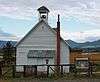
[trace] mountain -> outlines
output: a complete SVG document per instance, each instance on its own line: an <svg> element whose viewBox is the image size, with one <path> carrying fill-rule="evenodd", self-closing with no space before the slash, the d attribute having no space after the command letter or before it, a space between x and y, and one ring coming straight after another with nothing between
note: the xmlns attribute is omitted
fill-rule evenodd
<svg viewBox="0 0 100 82"><path fill-rule="evenodd" d="M81 44L81 48L96 48L100 47L100 40L96 40L98 41L90 42L86 42Z"/></svg>
<svg viewBox="0 0 100 82"><path fill-rule="evenodd" d="M100 40L95 41L91 42L79 43L75 42L71 40L66 40L66 41L70 46L72 49L87 49L85 50L89 49L93 49L91 50L97 49L95 50L100 50ZM9 41L4 41L0 40L0 48L4 48L2 47ZM10 41L13 46L16 46L14 45L18 42L16 41Z"/></svg>
<svg viewBox="0 0 100 82"><path fill-rule="evenodd" d="M81 48L79 49L88 48L99 48L100 46L100 40L95 41L91 42L79 43L75 42L71 40L66 40L66 41L70 46L72 48Z"/></svg>
<svg viewBox="0 0 100 82"><path fill-rule="evenodd" d="M71 48L75 48L80 44L71 40L66 40L66 41L70 46Z"/></svg>

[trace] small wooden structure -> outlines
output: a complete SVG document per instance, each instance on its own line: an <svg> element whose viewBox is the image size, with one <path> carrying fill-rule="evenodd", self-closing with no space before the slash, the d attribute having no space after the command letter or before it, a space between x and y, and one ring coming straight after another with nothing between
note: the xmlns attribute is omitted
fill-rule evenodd
<svg viewBox="0 0 100 82"><path fill-rule="evenodd" d="M73 64L75 63L77 58L88 58L91 63L93 64L100 63L100 52L90 52L86 53L88 52L82 52L84 51L77 49L79 50L71 50L70 59L70 63Z"/></svg>
<svg viewBox="0 0 100 82"><path fill-rule="evenodd" d="M60 37L60 22L59 17L58 15L58 20L57 24L58 30L54 30L51 26L49 26L48 22L48 18L49 10L45 7L43 6L38 9L39 15L39 22L26 34L24 38L23 38L17 43L16 48L16 65L44 65L44 64L51 65L55 65L59 64L57 65L64 64L69 64L69 57L70 51L69 46L65 41L65 40ZM23 71L24 67L22 66L17 66L16 69L16 70L20 72ZM42 66L40 68L36 68L40 71L44 70L45 72L46 68ZM63 68L67 71L65 72L69 72L69 68Z"/></svg>

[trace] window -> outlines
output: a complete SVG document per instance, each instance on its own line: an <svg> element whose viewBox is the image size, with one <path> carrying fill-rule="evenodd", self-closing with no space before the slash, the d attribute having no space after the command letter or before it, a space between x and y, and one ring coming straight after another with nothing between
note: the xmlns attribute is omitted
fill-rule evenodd
<svg viewBox="0 0 100 82"><path fill-rule="evenodd" d="M42 26L42 30L44 30L44 26Z"/></svg>
<svg viewBox="0 0 100 82"><path fill-rule="evenodd" d="M76 67L79 68L88 68L89 64L89 62L88 58L76 58Z"/></svg>
<svg viewBox="0 0 100 82"><path fill-rule="evenodd" d="M30 58L53 58L55 54L55 50L29 50L27 57Z"/></svg>

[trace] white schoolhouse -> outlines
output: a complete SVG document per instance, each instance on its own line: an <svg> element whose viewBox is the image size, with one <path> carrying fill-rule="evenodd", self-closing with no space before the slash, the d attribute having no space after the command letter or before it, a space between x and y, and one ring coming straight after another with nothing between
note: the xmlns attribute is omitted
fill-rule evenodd
<svg viewBox="0 0 100 82"><path fill-rule="evenodd" d="M48 23L48 16L50 15L48 15L50 11L44 6L43 6L38 9L39 15L39 21L25 36L17 43L16 48L16 65L38 65L48 64L52 65L52 64L54 65L56 60L56 56L57 46L56 48L57 44L57 31L51 27ZM70 53L69 46L61 37L60 40L60 64L69 64L69 55ZM23 66L17 66L16 69L16 70L20 72L23 71ZM69 68L68 68L63 69L68 71L67 72L69 71ZM42 69L42 68L43 67L39 68Z"/></svg>

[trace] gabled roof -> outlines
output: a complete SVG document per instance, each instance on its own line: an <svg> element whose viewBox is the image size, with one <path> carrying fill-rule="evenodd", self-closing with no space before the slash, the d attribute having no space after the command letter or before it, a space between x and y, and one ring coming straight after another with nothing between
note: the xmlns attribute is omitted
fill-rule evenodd
<svg viewBox="0 0 100 82"><path fill-rule="evenodd" d="M42 20L36 24L24 37L16 44L16 47L27 37L29 33L33 30L42 22L44 21Z"/></svg>
<svg viewBox="0 0 100 82"><path fill-rule="evenodd" d="M49 30L50 28L52 32L56 35L56 29L55 31L52 27L51 29L51 26L47 25L49 24L47 23L43 20L42 20L36 24L24 37L16 44L16 48L28 35L29 35L31 31L33 31L39 24L43 22L44 23L48 26L46 27L49 27ZM69 44L61 37L60 36L61 40L63 40L65 43L66 44L69 46Z"/></svg>
<svg viewBox="0 0 100 82"><path fill-rule="evenodd" d="M43 6L39 8L38 7L38 11L44 10L48 12L49 12L49 9L44 6Z"/></svg>

